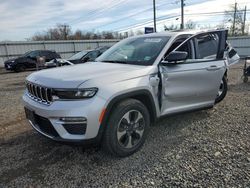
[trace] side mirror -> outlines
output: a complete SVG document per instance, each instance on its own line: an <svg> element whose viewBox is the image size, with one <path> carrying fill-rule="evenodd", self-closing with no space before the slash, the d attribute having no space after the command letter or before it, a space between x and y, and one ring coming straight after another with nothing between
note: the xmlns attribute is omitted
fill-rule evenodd
<svg viewBox="0 0 250 188"><path fill-rule="evenodd" d="M174 63L172 62L176 63L178 61L182 61L187 59L188 55L188 53L186 52L178 51L174 51L168 54L170 55L167 56L163 62L166 63Z"/></svg>

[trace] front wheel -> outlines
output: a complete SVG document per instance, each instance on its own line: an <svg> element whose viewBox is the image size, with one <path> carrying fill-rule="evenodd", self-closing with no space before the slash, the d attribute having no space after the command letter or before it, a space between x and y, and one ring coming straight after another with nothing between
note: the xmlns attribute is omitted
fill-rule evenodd
<svg viewBox="0 0 250 188"><path fill-rule="evenodd" d="M222 101L225 97L227 93L228 88L227 81L226 77L224 75L223 78L221 81L220 86L218 91L217 96L215 100L215 103L218 103Z"/></svg>
<svg viewBox="0 0 250 188"><path fill-rule="evenodd" d="M103 145L106 150L110 153L117 156L124 157L128 156L139 150L142 146L145 141L146 136L149 128L150 122L149 113L147 109L144 104L137 100L133 99L129 99L119 103L112 111L108 122L107 127L105 132Z"/></svg>
<svg viewBox="0 0 250 188"><path fill-rule="evenodd" d="M22 72L25 71L26 68L25 65L17 65L15 69L13 70L18 73L18 72Z"/></svg>

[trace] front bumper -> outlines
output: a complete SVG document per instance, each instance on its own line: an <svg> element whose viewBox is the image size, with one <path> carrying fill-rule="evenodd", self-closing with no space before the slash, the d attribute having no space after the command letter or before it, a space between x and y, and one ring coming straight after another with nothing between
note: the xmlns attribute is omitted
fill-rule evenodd
<svg viewBox="0 0 250 188"><path fill-rule="evenodd" d="M13 66L8 63L5 63L4 66L6 70L14 70Z"/></svg>
<svg viewBox="0 0 250 188"><path fill-rule="evenodd" d="M25 108L33 112L35 118L33 119L29 118L29 122L35 130L44 136L53 140L67 142L82 142L94 139L97 137L100 129L99 117L105 105L105 100L97 96L90 99L74 101L55 101L48 105L42 104L35 101L27 95L26 91L23 97L23 103ZM63 117L82 117L86 118L86 122L76 125L72 124L68 124L59 119Z"/></svg>

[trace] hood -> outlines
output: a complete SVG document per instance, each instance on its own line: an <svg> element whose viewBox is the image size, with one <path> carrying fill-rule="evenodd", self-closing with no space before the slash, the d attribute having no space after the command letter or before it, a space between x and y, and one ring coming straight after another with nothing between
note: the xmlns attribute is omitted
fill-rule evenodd
<svg viewBox="0 0 250 188"><path fill-rule="evenodd" d="M55 88L75 88L85 82L89 81L93 81L96 83L100 84L117 82L142 76L149 74L150 70L152 69L151 66L144 66L109 63L93 62L71 66L60 67L53 69L39 71L34 73L27 77L27 80L34 83L48 87Z"/></svg>
<svg viewBox="0 0 250 188"><path fill-rule="evenodd" d="M16 62L14 63L22 63L27 61L27 57L21 56L20 57L14 58L8 59L10 60L5 61L5 63L10 63L14 61Z"/></svg>
<svg viewBox="0 0 250 188"><path fill-rule="evenodd" d="M8 60L3 63L10 63L16 60L18 58L12 58Z"/></svg>

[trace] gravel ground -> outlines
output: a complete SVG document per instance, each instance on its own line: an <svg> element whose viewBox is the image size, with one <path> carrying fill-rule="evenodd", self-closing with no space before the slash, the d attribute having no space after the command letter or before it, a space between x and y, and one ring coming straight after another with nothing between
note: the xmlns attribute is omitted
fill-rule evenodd
<svg viewBox="0 0 250 188"><path fill-rule="evenodd" d="M229 90L226 98L212 109L169 117L160 120L153 126L144 146L140 151L129 157L120 159L108 155L99 148L84 149L80 147L63 145L53 142L42 137L33 131L25 119L21 102L24 78L32 72L18 73L6 73L1 69L0 74L0 123L0 187L116 187L250 187L250 82L243 84L241 79L242 69L242 64L238 64L229 71Z"/></svg>

